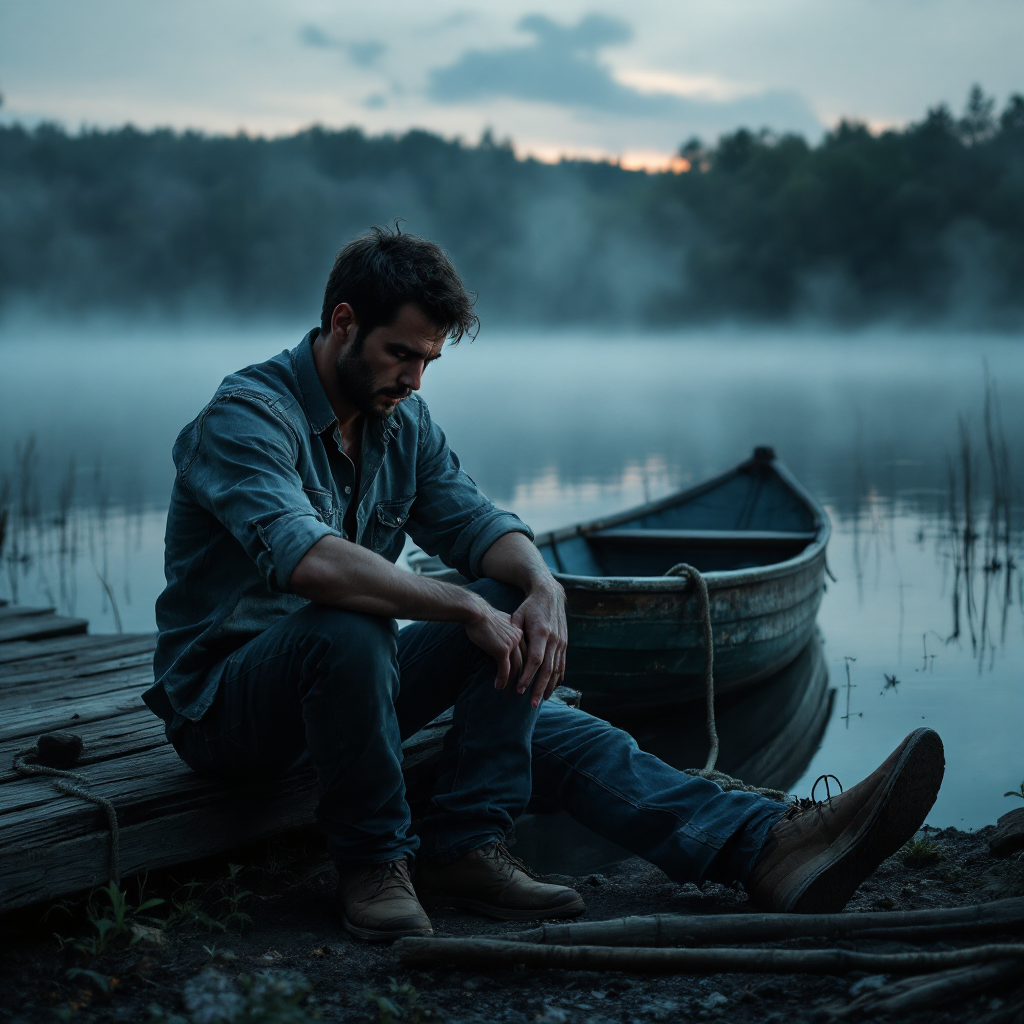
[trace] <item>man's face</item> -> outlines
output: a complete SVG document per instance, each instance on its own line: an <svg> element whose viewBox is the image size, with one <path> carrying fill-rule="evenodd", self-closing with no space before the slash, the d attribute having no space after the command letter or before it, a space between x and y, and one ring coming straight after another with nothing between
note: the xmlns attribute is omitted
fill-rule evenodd
<svg viewBox="0 0 1024 1024"><path fill-rule="evenodd" d="M416 305L410 303L402 306L393 325L375 327L360 342L353 340L342 351L336 363L338 387L347 400L366 416L381 419L391 416L400 402L419 389L425 366L439 357L445 338Z"/></svg>

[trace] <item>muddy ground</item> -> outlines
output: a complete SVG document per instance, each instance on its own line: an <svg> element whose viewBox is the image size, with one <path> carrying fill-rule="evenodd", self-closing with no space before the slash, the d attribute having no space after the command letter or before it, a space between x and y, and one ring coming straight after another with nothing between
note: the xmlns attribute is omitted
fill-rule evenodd
<svg viewBox="0 0 1024 1024"><path fill-rule="evenodd" d="M135 1022L177 1024L298 1024L309 1021L452 1022L539 1022L543 1024L678 1021L781 1022L824 1021L876 980L857 977L735 975L659 977L573 972L512 970L488 975L447 970L405 972L390 949L353 941L341 930L333 902L335 877L321 840L310 832L148 877L140 896L140 879L123 884L127 899L120 925L108 894L30 908L0 917L0 1022ZM913 851L890 858L853 898L850 910L946 908L1024 893L1024 859L994 860L987 850L988 829L967 832L929 829ZM586 898L588 920L657 912L712 914L746 909L748 900L742 890L677 884L636 857L572 882ZM901 1016L900 1020L1024 1022L1024 983L1018 982L945 1008ZM463 935L507 932L523 928L452 913L433 916L437 935ZM893 943L863 941L838 945L880 951L905 948ZM806 949L816 943L803 939L786 945ZM164 901L139 909L150 898Z"/></svg>

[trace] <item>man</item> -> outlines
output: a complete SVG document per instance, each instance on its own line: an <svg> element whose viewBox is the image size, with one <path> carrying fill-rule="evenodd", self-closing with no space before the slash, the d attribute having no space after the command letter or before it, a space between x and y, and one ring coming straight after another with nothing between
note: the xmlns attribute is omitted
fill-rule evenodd
<svg viewBox="0 0 1024 1024"><path fill-rule="evenodd" d="M436 245L401 232L376 229L340 251L327 284L320 322L293 350L225 378L210 404L179 434L173 453L177 472L166 531L166 589L157 602L156 683L145 696L181 757L196 771L249 778L277 776L312 762L319 779L318 821L336 861L344 926L366 940L431 933L424 907L451 906L509 919L575 916L585 909L574 889L537 881L504 847L531 796L560 805L592 829L651 860L677 881L740 880L763 908L805 911L839 910L866 876L918 829L936 795L943 771L941 742L929 729L913 733L873 775L843 795L803 810L687 775L640 751L629 735L549 697L565 671L567 638L564 596L518 517L494 507L465 473L417 392L426 367L477 325L470 300L448 258ZM432 799L413 833L401 769L401 741L454 704ZM464 588L416 576L395 567L406 535L475 582ZM395 619L417 620L399 632Z"/></svg>

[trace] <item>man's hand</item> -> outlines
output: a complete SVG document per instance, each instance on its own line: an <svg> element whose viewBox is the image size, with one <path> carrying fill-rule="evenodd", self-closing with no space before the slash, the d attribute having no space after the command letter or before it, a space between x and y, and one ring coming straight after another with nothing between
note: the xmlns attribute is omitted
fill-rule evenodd
<svg viewBox="0 0 1024 1024"><path fill-rule="evenodd" d="M511 624L521 630L524 638L523 667L518 676L517 688L520 695L532 686L531 702L535 708L548 698L564 676L568 635L564 592L532 542L524 534L513 532L502 536L487 550L482 561L482 568L487 576L518 587L526 594L525 600L511 616Z"/></svg>
<svg viewBox="0 0 1024 1024"><path fill-rule="evenodd" d="M521 675L522 663L521 647L524 639L523 629L508 614L494 608L483 599L478 599L472 616L465 624L466 633L474 644L495 660L497 668L495 689L503 689L511 679L516 679Z"/></svg>
<svg viewBox="0 0 1024 1024"><path fill-rule="evenodd" d="M532 685L531 702L535 708L548 698L564 676L568 635L564 592L559 584L550 576L537 584L511 617L511 624L522 630L527 646L525 661L518 679L517 690L521 694Z"/></svg>

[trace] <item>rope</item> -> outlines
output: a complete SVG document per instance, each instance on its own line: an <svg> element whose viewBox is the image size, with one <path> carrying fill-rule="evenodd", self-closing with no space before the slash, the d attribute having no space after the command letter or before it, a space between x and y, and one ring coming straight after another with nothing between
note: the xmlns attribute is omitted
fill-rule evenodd
<svg viewBox="0 0 1024 1024"><path fill-rule="evenodd" d="M685 773L703 778L716 783L725 791L737 790L751 792L782 802L790 802L790 794L771 788L753 786L717 770L715 766L719 755L719 739L716 728L714 703L715 699L713 668L714 647L709 594L706 582L699 570L687 563L679 563L664 573L666 577L685 576L694 584L699 602L705 650L705 686L706 718L710 747L704 769L685 769Z"/></svg>
<svg viewBox="0 0 1024 1024"><path fill-rule="evenodd" d="M82 789L77 783L90 784L85 777L77 773L33 762L27 762L26 758L38 758L40 748L36 745L16 754L13 760L13 770L23 776L50 776L54 788L63 793L89 802L99 806L105 811L108 821L110 836L110 852L111 878L115 886L120 887L119 827L115 807L111 801Z"/></svg>

